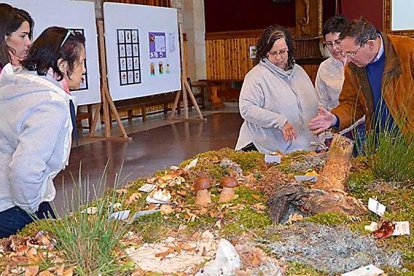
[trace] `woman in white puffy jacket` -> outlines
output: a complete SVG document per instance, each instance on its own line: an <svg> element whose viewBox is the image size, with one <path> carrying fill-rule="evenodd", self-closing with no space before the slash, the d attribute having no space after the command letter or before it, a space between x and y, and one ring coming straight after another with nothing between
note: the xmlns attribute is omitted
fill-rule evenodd
<svg viewBox="0 0 414 276"><path fill-rule="evenodd" d="M34 217L42 218L55 216L49 203L55 196L55 190L52 180L67 165L71 144L72 125L69 107L69 89L75 89L79 88L84 71L85 49L85 37L81 34L72 32L62 27L50 27L43 31L32 45L26 58L22 63L22 67L16 69L10 63L4 67L0 75L0 108L2 116L0 127L0 238L14 234L32 221Z"/></svg>

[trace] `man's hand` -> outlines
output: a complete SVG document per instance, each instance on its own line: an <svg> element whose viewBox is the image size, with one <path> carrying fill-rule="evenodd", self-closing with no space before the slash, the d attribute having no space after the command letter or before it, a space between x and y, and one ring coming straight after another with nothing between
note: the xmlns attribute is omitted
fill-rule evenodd
<svg viewBox="0 0 414 276"><path fill-rule="evenodd" d="M322 132L336 124L337 120L336 116L322 107L319 107L318 112L319 115L317 117L313 118L309 124L309 129L316 135Z"/></svg>
<svg viewBox="0 0 414 276"><path fill-rule="evenodd" d="M282 131L285 141L291 141L295 139L296 139L296 133L294 129L291 125L290 123L286 122L283 127L282 130Z"/></svg>

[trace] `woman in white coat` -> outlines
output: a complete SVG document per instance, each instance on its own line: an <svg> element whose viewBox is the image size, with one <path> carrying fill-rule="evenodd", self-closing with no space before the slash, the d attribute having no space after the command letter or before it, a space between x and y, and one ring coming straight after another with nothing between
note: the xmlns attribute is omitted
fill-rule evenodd
<svg viewBox="0 0 414 276"><path fill-rule="evenodd" d="M295 63L294 57L293 40L287 29L278 25L273 25L266 28L257 43L256 66L249 71L245 77L241 91L239 102L240 113L244 120L235 149L249 150L253 149L266 154L277 151L287 153L299 150L316 150L313 142L317 143L318 139L307 127L309 121L318 113L318 100L316 92L310 79L304 69Z"/></svg>
<svg viewBox="0 0 414 276"><path fill-rule="evenodd" d="M71 137L72 127L69 106L70 96L60 82L64 80L71 89L79 88L84 70L85 50L84 46L85 38L81 33L73 33L62 27L50 27L45 30L32 45L25 60L22 60L22 68L12 67L10 63L4 67L0 76L0 108L2 115L2 122L0 126L0 238L14 234L36 218L55 217L49 203L55 196L55 190L52 180L67 165L71 144Z"/></svg>

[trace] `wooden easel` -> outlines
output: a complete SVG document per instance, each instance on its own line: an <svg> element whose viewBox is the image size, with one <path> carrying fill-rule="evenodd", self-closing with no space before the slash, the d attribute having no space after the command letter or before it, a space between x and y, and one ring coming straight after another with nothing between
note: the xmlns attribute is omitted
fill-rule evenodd
<svg viewBox="0 0 414 276"><path fill-rule="evenodd" d="M96 129L97 121L99 117L99 113L102 106L103 110L103 120L105 125L104 130L104 138L110 140L131 141L132 137L128 137L117 110L110 94L109 91L107 79L107 69L105 51L105 47L104 30L103 21L97 21L97 27L99 43L99 53L101 69L101 103L94 105L93 119L91 124L90 137L97 138L96 133ZM121 136L112 136L112 124L110 118L110 111L115 116L116 120L121 131Z"/></svg>
<svg viewBox="0 0 414 276"><path fill-rule="evenodd" d="M174 119L175 114L177 110L178 103L182 92L183 93L184 115L184 120L189 120L188 113L188 100L187 95L189 96L198 114L199 118L198 120L205 120L201 112L187 79L186 62L186 57L184 54L184 42L182 30L182 24L183 23L179 22L179 35L180 43L181 65L181 78L182 90L178 91L175 98L173 105L171 114L170 119Z"/></svg>

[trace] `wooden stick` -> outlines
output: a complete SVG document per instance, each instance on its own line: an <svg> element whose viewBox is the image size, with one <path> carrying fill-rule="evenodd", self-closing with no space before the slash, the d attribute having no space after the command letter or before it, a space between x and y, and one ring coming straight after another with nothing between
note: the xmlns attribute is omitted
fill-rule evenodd
<svg viewBox="0 0 414 276"><path fill-rule="evenodd" d="M90 132L89 137L97 136L96 135L96 128L98 119L100 115L100 110L102 106L102 103L98 103L93 105L92 109L94 109L92 117L92 121L90 127Z"/></svg>
<svg viewBox="0 0 414 276"><path fill-rule="evenodd" d="M103 107L103 117L105 125L104 135L106 139L112 136L111 132L112 124L110 117L110 113L109 107L115 117L122 134L122 137L128 140L130 140L128 137L126 132L111 96L109 92L109 88L107 80L107 69L105 51L105 46L103 21L97 21L97 25L99 41L99 47L101 71L101 99Z"/></svg>

